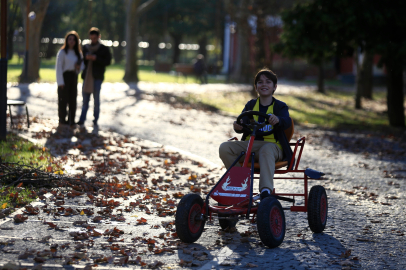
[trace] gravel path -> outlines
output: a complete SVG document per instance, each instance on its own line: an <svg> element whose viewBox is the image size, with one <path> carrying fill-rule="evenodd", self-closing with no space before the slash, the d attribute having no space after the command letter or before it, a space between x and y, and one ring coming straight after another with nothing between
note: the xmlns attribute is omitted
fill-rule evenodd
<svg viewBox="0 0 406 270"><path fill-rule="evenodd" d="M178 250L173 254L158 255L168 264L178 268L180 260L191 261L202 269L220 269L250 268L256 265L258 269L268 269L270 265L276 269L405 269L406 238L405 213L406 163L404 159L393 160L374 154L360 154L344 151L331 142L325 132L310 129L298 128L294 138L305 135L308 139L301 163L301 168L309 167L325 172L327 180L321 183L328 190L329 202L329 216L327 228L323 234L314 234L309 230L305 214L286 211L287 231L283 244L278 249L267 249L260 245L259 237L253 233L248 242L242 241L240 234L219 232L218 226L208 226L203 235L196 243ZM219 144L234 135L231 129L233 117L193 110L174 109L168 105L134 97L135 91L121 84L110 85L104 84L102 91L102 113L100 121L101 130L113 130L120 133L154 141L164 145L171 145L203 157L216 164L222 165L217 155ZM29 89L9 88L8 97L27 100L31 115L36 115L56 121L56 96L53 85L42 85L30 85ZM177 91L194 91L191 85L145 85L140 84L139 88L149 94L158 89L167 89L173 93ZM19 227L22 231L35 230L38 237L49 233L35 226L30 229L23 227L29 225L18 225L14 231L1 231L11 236L20 235ZM242 86L229 87L210 85L202 87L199 91L238 91ZM285 188L290 191L300 191L301 187L298 183L276 182L278 192ZM139 226L134 231L132 226L126 226L125 241L144 232ZM252 225L242 221L237 226L238 232L253 231ZM157 257L147 252L142 255L143 259L152 263ZM3 252L1 260L14 258L18 255ZM22 247L27 244L21 239L17 239L14 245ZM299 91L305 88L290 86L291 91ZM12 226L11 222L0 225L3 229ZM158 219L152 219L149 225L162 222ZM206 260L200 261L196 258L203 255L207 256ZM218 176L219 172L213 172L213 177ZM311 185L320 183L312 180ZM128 229L133 235L127 235Z"/></svg>

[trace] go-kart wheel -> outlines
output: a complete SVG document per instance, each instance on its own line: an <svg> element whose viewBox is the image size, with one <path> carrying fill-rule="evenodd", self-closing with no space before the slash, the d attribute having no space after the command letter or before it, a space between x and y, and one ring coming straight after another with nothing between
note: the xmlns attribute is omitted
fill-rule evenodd
<svg viewBox="0 0 406 270"><path fill-rule="evenodd" d="M224 230L228 228L232 228L235 227L238 221L238 220L237 216L235 219L219 219L220 228ZM230 217L229 215L221 214L219 212L218 217ZM225 205L219 204L217 205L222 206L224 206Z"/></svg>
<svg viewBox="0 0 406 270"><path fill-rule="evenodd" d="M183 242L188 243L192 243L199 239L203 231L205 223L205 220L200 219L203 206L203 200L199 195L195 194L186 194L181 200L178 205L175 219L176 231L178 236Z"/></svg>
<svg viewBox="0 0 406 270"><path fill-rule="evenodd" d="M318 185L312 187L309 194L308 201L308 220L309 226L312 231L316 233L321 233L325 228L327 220L328 206L327 195L325 190L323 186Z"/></svg>
<svg viewBox="0 0 406 270"><path fill-rule="evenodd" d="M279 246L283 242L285 234L286 228L284 212L282 207L280 203L276 198L272 197L267 197L260 202L257 213L257 227L260 238L263 244L270 248L274 248Z"/></svg>

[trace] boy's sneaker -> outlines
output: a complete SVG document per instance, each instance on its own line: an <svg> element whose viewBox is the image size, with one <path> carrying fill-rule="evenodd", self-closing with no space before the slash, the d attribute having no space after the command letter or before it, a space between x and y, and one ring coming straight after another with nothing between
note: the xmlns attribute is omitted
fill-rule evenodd
<svg viewBox="0 0 406 270"><path fill-rule="evenodd" d="M268 197L272 196L271 195L268 191L263 191L262 193L261 191L260 198L261 201Z"/></svg>

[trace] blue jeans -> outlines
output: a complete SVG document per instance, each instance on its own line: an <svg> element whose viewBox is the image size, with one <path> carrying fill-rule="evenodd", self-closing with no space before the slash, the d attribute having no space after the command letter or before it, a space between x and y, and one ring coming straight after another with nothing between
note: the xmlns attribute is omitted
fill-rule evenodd
<svg viewBox="0 0 406 270"><path fill-rule="evenodd" d="M94 82L94 90L93 94L94 100L94 119L93 121L96 126L99 118L100 110L100 93L102 82L102 80L95 79ZM90 97L91 93L85 93L82 88L82 90L83 102L81 115L80 118L79 122L83 124L86 120L86 117L89 106Z"/></svg>

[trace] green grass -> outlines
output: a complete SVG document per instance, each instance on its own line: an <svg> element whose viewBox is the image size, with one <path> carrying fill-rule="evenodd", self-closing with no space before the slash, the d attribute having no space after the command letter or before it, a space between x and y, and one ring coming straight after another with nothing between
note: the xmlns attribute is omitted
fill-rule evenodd
<svg viewBox="0 0 406 270"><path fill-rule="evenodd" d="M148 66L140 65L139 68L139 73L138 73L140 81L155 82L155 83L162 82L173 83L177 82L182 83L197 83L195 76L188 76L186 80L183 76L178 78L175 76L168 73L157 73L154 71L152 66ZM56 82L55 65L55 58L50 59L42 59L40 67L40 82ZM114 64L107 67L105 75L105 82L123 82L122 78L123 79L125 71L125 66L122 64ZM8 63L7 80L9 82L18 82L18 78L21 74L22 70L22 61L18 64L18 59L15 55ZM223 83L226 81L208 77L208 83ZM79 82L83 81L82 80L79 75Z"/></svg>
<svg viewBox="0 0 406 270"><path fill-rule="evenodd" d="M37 146L30 142L12 133L8 133L6 141L0 141L0 155L2 158L2 162L8 162L12 163L16 162L20 162L27 165L33 165L37 167L42 166L48 165L52 157L47 148Z"/></svg>
<svg viewBox="0 0 406 270"><path fill-rule="evenodd" d="M12 133L8 133L6 141L0 141L0 154L2 162L19 163L36 167L44 166L45 169L51 163L52 157L48 150L44 147L40 147ZM7 183L0 181L0 209L20 207L35 200L36 199L35 188L23 187L12 187L6 188ZM0 171L0 177L2 174Z"/></svg>
<svg viewBox="0 0 406 270"><path fill-rule="evenodd" d="M11 187L7 188L3 187L4 188L0 188L0 209L10 208L14 208L23 206L35 200L37 196L36 195L35 190L27 188L19 187Z"/></svg>
<svg viewBox="0 0 406 270"><path fill-rule="evenodd" d="M328 94L324 95L316 92L304 92L285 95L277 94L274 97L285 102L289 107L289 111L296 124L303 125L312 126L316 125L321 128L348 128L362 130L379 130L383 127L388 128L389 124L386 112L386 104L385 93L374 93L374 101L364 101L365 110L358 110L354 108L354 100L353 93L328 89ZM185 101L194 104L201 103L213 106L222 111L237 115L241 112L247 101L253 98L250 93L246 92L212 93L211 91L210 95L204 94L189 94L183 97Z"/></svg>

